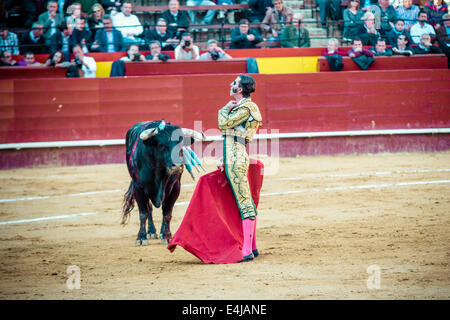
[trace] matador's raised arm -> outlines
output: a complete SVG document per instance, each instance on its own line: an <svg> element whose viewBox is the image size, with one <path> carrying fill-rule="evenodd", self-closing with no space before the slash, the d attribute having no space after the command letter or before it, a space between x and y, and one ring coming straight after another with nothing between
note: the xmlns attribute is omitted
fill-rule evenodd
<svg viewBox="0 0 450 320"><path fill-rule="evenodd" d="M249 109L245 107L237 108L233 110L229 113L228 104L219 110L218 115L218 122L219 128L223 130L226 129L230 129L235 127L245 122L249 118L250 114Z"/></svg>

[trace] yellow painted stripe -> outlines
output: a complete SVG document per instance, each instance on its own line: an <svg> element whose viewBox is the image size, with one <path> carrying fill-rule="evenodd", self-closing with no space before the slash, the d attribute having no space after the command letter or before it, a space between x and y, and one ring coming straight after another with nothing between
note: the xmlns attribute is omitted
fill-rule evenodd
<svg viewBox="0 0 450 320"><path fill-rule="evenodd" d="M271 74L294 73L306 73L317 72L317 65L319 57L315 56L313 57L281 57L257 58L258 68L260 74Z"/></svg>
<svg viewBox="0 0 450 320"><path fill-rule="evenodd" d="M109 77L110 75L111 68L113 61L100 61L102 62L97 62L97 67L96 76L99 78L105 77Z"/></svg>

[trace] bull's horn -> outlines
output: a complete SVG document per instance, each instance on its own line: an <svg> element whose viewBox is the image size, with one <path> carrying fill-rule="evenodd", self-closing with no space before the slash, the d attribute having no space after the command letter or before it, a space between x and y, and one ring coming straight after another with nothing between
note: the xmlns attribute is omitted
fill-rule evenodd
<svg viewBox="0 0 450 320"><path fill-rule="evenodd" d="M150 137L156 135L158 132L158 128L156 127L157 128L152 128L144 130L140 135L140 139L142 140L146 140Z"/></svg>
<svg viewBox="0 0 450 320"><path fill-rule="evenodd" d="M204 133L203 132L199 132L191 129L183 128L182 127L182 131L184 136L188 136L194 138L195 140L202 141L206 140L206 137Z"/></svg>

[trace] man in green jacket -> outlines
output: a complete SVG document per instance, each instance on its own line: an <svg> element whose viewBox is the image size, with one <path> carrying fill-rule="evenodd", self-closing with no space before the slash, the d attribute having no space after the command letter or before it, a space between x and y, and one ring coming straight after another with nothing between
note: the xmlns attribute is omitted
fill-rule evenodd
<svg viewBox="0 0 450 320"><path fill-rule="evenodd" d="M302 17L300 13L295 13L293 16L292 24L285 27L282 34L281 39L281 44L283 48L310 47L311 43L310 42L309 33L307 29L301 26L302 21Z"/></svg>

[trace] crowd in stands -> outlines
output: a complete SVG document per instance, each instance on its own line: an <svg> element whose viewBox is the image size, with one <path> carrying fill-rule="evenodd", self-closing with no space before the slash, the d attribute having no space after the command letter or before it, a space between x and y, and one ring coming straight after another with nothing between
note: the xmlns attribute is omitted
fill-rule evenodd
<svg viewBox="0 0 450 320"><path fill-rule="evenodd" d="M58 66L68 62L82 70L85 76L92 76L92 63L85 54L92 52L127 52L126 60L135 61L135 56L141 50L156 50L149 57L139 56L140 60L158 60L165 61L157 51L174 51L175 59L225 59L230 57L219 45L217 39L208 39L207 46L208 54L201 56L199 46L195 44L191 31L196 31L198 16L199 12L193 10L181 11L179 0L167 0L168 9L161 13L156 25L148 29L144 28L140 20L133 12L133 4L128 0L21 0L24 13L24 26L29 29L20 35L10 31L10 27L2 22L0 26L0 39L1 65L15 65L11 55L23 54L27 57L21 65L37 65L31 61L34 54L50 53L49 60L43 65ZM387 53L407 55L444 52L449 55L449 43L450 22L447 4L442 0L434 0L426 2L420 7L411 0L348 0L346 8L342 8L343 1L339 1L343 24L343 39L362 46L371 46L375 56ZM228 16L229 22L235 24L231 31L230 49L255 48L262 42L267 41L269 47L311 47L309 32L302 24L302 16L280 0L248 0L249 11L246 17L235 23L233 11L208 10L198 25L205 31L216 15ZM238 0L185 0L186 6L233 4ZM315 0L320 9L320 24L327 25L322 10L330 11L329 6L336 3L334 0ZM14 5L6 6L12 1L5 1L3 11L15 10ZM356 57L360 52L359 47L355 47ZM335 39L330 39L336 47ZM338 55L350 55L346 52ZM367 51L360 51L366 55ZM330 46L326 49L330 52Z"/></svg>

